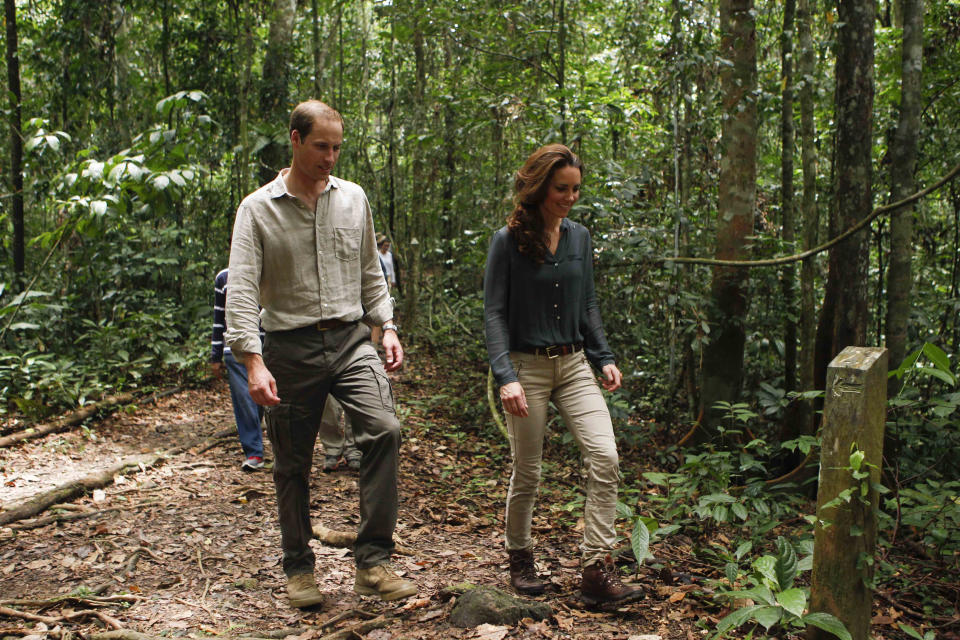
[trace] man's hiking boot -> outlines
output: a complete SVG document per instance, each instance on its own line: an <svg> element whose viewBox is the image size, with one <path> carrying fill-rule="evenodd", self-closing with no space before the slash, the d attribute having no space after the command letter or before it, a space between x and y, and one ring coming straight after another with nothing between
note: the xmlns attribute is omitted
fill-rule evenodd
<svg viewBox="0 0 960 640"><path fill-rule="evenodd" d="M615 565L611 557L607 555L602 561L585 567L582 573L581 594L584 602L592 606L600 604L629 602L637 599L643 595L639 589L625 585L621 582Z"/></svg>
<svg viewBox="0 0 960 640"><path fill-rule="evenodd" d="M332 455L325 455L322 467L322 472L333 472L337 470L339 466L340 462L340 457Z"/></svg>
<svg viewBox="0 0 960 640"><path fill-rule="evenodd" d="M508 550L511 585L518 593L528 595L540 595L546 590L546 584L537 577L532 549L528 548L520 550Z"/></svg>
<svg viewBox="0 0 960 640"><path fill-rule="evenodd" d="M319 591L316 585L313 573L296 574L287 578L287 590L289 603L292 607L299 608L321 606L325 603L325 598Z"/></svg>
<svg viewBox="0 0 960 640"><path fill-rule="evenodd" d="M354 591L360 595L378 595L383 601L391 601L405 598L417 594L417 588L415 584L400 577L386 564L382 564L366 569L357 568L356 573Z"/></svg>
<svg viewBox="0 0 960 640"><path fill-rule="evenodd" d="M362 457L362 453L359 449L351 447L346 450L344 457L348 468L355 471L360 469Z"/></svg>

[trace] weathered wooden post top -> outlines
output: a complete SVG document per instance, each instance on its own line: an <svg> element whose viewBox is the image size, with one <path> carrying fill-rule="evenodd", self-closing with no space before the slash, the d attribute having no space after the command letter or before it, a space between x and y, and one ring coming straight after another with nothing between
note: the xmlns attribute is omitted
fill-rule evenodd
<svg viewBox="0 0 960 640"><path fill-rule="evenodd" d="M829 364L826 382L822 434L822 443L810 610L829 613L842 620L854 640L868 640L871 617L873 562L877 533L878 493L874 487L880 480L884 428L886 415L888 354L885 348L847 347ZM812 627L808 634L809 640L835 640L834 635Z"/></svg>

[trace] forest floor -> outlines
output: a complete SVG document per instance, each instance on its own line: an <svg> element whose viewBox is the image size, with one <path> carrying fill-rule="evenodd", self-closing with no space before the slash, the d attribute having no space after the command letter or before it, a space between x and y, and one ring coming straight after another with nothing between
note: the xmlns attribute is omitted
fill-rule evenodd
<svg viewBox="0 0 960 640"><path fill-rule="evenodd" d="M576 459L564 459L548 449L545 476L534 526L539 564L554 589L537 599L553 607L554 617L540 623L527 619L512 627L456 628L447 620L454 601L443 588L465 582L510 590L503 541L503 508L508 478L508 447L496 431L451 424L429 401L434 373L414 355L393 383L405 434L401 451L399 539L413 554L394 556L394 567L416 582L420 593L409 600L389 604L353 594L354 565L351 551L314 542L318 586L330 599L323 611L295 610L287 605L271 473L242 473L239 443L234 436L220 438L115 477L109 485L39 514L60 521L40 526L44 520L20 521L0 529L0 636L61 637L119 629L166 637L235 636L321 638L384 614L388 624L363 633L335 635L375 640L429 638L573 638L693 640L707 634L695 623L708 615L698 606L693 584L674 584L671 573L642 567L623 577L643 589L642 600L603 612L586 608L579 600L580 474ZM89 426L0 449L0 509L8 509L71 479L107 469L129 455L161 451L210 438L233 427L229 393L223 380L207 387L185 391L115 413ZM348 471L322 473L318 448L311 484L313 520L335 530L354 531L358 520L357 475ZM658 558L689 575L697 572L692 556L675 536L652 549Z"/></svg>

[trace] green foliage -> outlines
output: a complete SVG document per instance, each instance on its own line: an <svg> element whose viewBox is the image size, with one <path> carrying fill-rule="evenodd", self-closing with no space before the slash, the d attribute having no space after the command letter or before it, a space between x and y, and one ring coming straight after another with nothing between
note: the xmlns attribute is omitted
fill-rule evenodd
<svg viewBox="0 0 960 640"><path fill-rule="evenodd" d="M776 555L769 554L756 558L751 565L751 570L746 579L750 587L746 589L732 589L719 592L716 597L727 600L751 600L753 604L736 609L721 620L718 624L713 638L719 638L748 623L760 624L767 635L779 632L796 632L810 625L831 633L842 640L851 640L851 636L841 621L829 614L821 612L806 613L809 596L809 588L795 586L795 580L801 568L794 545L780 535L776 541ZM732 586L736 579L730 579L728 575Z"/></svg>

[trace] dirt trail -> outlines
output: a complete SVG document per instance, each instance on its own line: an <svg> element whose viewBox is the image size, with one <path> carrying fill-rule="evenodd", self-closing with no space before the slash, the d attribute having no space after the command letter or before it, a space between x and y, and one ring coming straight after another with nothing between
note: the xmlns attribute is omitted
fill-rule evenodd
<svg viewBox="0 0 960 640"><path fill-rule="evenodd" d="M391 605L353 595L353 559L349 550L315 544L319 588L330 596L331 606L322 612L301 612L286 605L272 482L269 473L245 473L240 470L240 446L233 437L204 452L188 451L157 466L117 477L112 486L40 515L97 511L93 516L30 529L0 529L0 606L56 618L92 608L91 601L68 600L44 607L37 602L71 594L130 594L132 602L97 603L99 612L122 627L155 636L258 635L294 626L302 638L319 638L333 629L322 625L340 615L339 627L359 623L365 613L397 615L395 622L362 636L374 640L393 638L477 638L478 630L453 628L446 620L452 603L438 594L445 586L465 582L508 588L502 541L502 507L509 473L503 444L451 436L442 422L422 416L417 380L395 382L399 413L406 427L401 457L399 540L415 549L415 556L394 556L395 567L416 581L421 591L415 599ZM127 455L162 450L214 435L233 424L227 387L221 381L207 389L189 390L149 405L115 414L87 430L78 429L0 450L0 508L6 509L42 491L114 464ZM552 621L500 630L490 637L626 639L650 633L670 640L699 638L693 608L655 584L645 583L646 599L613 612L585 611L575 596L579 575L576 526L554 526L550 511L544 508L533 524L542 542L538 553L556 591L543 598L557 613ZM324 475L316 465L312 477L313 519L337 530L355 530L358 514L356 475L344 471ZM0 614L0 636L42 635L54 626ZM104 629L104 619L90 616L63 621L63 630L90 632ZM576 471L559 464L551 473L574 479ZM560 497L545 486L545 500L560 501ZM640 579L655 577L642 568Z"/></svg>

